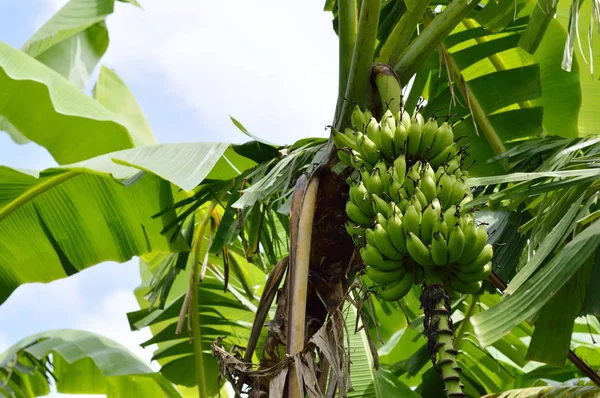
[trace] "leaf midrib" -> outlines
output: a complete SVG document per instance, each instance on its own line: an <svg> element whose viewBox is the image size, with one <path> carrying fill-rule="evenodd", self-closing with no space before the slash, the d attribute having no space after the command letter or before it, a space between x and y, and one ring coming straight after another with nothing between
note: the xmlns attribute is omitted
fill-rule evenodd
<svg viewBox="0 0 600 398"><path fill-rule="evenodd" d="M47 180L31 188L14 200L0 210L0 223L14 212L29 202L45 192L81 173L80 171L71 170L49 178Z"/></svg>

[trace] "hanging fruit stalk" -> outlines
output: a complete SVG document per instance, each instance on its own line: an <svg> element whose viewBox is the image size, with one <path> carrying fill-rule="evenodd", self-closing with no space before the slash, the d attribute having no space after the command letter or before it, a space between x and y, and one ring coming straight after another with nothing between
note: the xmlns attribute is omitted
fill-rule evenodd
<svg viewBox="0 0 600 398"><path fill-rule="evenodd" d="M355 105L351 118L351 126L341 131L333 130L333 138L340 160L354 170L347 181L350 187L346 211L349 219L346 229L360 249L369 288L378 298L388 301L399 300L409 292L413 284L423 285L421 300L425 312L426 330L432 360L444 380L447 396L464 396L456 358L457 352L453 346L453 333L448 294L473 294L478 292L491 272L492 246L488 245L486 228L476 223L474 212L465 210L463 206L474 198L465 182L469 172L461 168L468 153L457 145L452 128L446 121L440 124L434 117L426 121L417 110L411 115L401 107L397 112L387 109L379 121ZM396 88L386 90L398 96L401 91L395 76L388 74L379 78L377 86ZM392 103L392 98L382 96L382 104Z"/></svg>

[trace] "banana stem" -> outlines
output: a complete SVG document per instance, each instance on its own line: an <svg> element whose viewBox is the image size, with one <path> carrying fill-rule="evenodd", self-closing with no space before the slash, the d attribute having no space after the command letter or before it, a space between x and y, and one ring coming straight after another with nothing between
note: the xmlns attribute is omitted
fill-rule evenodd
<svg viewBox="0 0 600 398"><path fill-rule="evenodd" d="M197 227L194 239L194 245L192 255L192 275L191 284L189 288L190 300L189 316L191 321L192 334L193 338L195 372L199 398L207 398L206 383L203 362L203 353L201 339L200 323L198 309L198 286L200 273L199 260L200 249L204 234L205 227L210 219L211 215L217 204L214 200L207 210L203 218Z"/></svg>
<svg viewBox="0 0 600 398"><path fill-rule="evenodd" d="M381 9L382 0L363 0L361 6L356 38L344 97L338 101L340 105L338 110L339 112L334 123L336 129L341 130L348 120L350 114L351 104L358 104L362 109L366 107L369 91L369 81L378 28L379 17Z"/></svg>
<svg viewBox="0 0 600 398"><path fill-rule="evenodd" d="M290 286L291 290L289 296L290 304L287 340L287 354L292 356L302 351L304 347L306 306L309 268L313 225L319 181L318 175L313 175L307 187L303 198L299 217L297 237L292 244L296 245L293 262L289 265L291 269ZM292 364L288 373L288 398L300 398L302 389L294 364Z"/></svg>
<svg viewBox="0 0 600 398"><path fill-rule="evenodd" d="M336 110L336 115L340 112L347 85L353 56L353 52L356 40L358 12L356 0L338 0L338 19L339 25L338 29L339 43L339 79L338 100Z"/></svg>
<svg viewBox="0 0 600 398"><path fill-rule="evenodd" d="M450 2L444 11L435 17L433 21L423 31L406 49L395 66L394 69L400 78L402 84L407 84L410 79L427 59L431 53L437 49L437 47L448 35L478 3L477 1L467 0L455 0Z"/></svg>
<svg viewBox="0 0 600 398"><path fill-rule="evenodd" d="M458 365L456 359L458 352L455 348L453 342L453 331L452 322L450 316L450 304L448 296L446 295L442 285L438 283L433 283L424 287L420 298L425 314L424 324L425 332L429 342L429 351L432 362L440 374L445 386L445 392L448 397L462 397L466 395L462 390L463 386L460 381L460 373L461 369Z"/></svg>
<svg viewBox="0 0 600 398"><path fill-rule="evenodd" d="M377 59L381 62L391 64L397 62L398 58L409 42L412 35L419 23L431 0L417 0L413 5L413 9L408 9L395 26L379 53Z"/></svg>

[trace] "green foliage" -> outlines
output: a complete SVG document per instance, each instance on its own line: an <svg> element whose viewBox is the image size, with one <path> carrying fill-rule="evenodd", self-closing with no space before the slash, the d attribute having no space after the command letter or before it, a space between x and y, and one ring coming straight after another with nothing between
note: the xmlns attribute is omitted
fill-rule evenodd
<svg viewBox="0 0 600 398"><path fill-rule="evenodd" d="M163 396L171 398L181 397L180 393L161 375L155 372L147 365L119 344L107 338L85 331L65 329L45 332L30 336L24 339L0 354L0 395L10 397L28 398L48 394L51 383L55 385L58 392L70 394L105 394L109 398L140 396Z"/></svg>
<svg viewBox="0 0 600 398"><path fill-rule="evenodd" d="M220 180L234 177L255 163L238 155L224 143L206 144L167 144L133 149L104 155L75 164L47 170L40 173L22 171L5 167L0 168L0 192L4 193L0 199L1 273L0 303L4 301L20 283L47 282L74 274L87 267L108 260L123 262L134 256L150 253L187 250L187 246L177 231L173 232L168 226L178 224L175 212L172 191L177 188L191 190L206 178ZM44 265L43 272L38 269L41 259ZM69 236L79 236L70 241Z"/></svg>
<svg viewBox="0 0 600 398"><path fill-rule="evenodd" d="M71 0L18 50L0 42L0 127L21 143L31 140L46 148L61 166L38 172L0 167L0 304L22 283L54 281L106 260L123 261L141 255L142 285L135 291L142 310L127 314L132 330L149 328L154 336L142 345L158 344L154 357L163 367L157 374L114 342L84 331L52 331L29 337L0 356L0 394L28 397L48 393L52 376L59 391L73 393L105 393L110 397L147 396L180 396L171 383L186 387L196 387L194 349L189 339L184 305L193 266L206 268L197 296L203 365L209 395L216 396L223 385L209 347L216 339L231 352L246 344L268 271L289 252L290 197L298 177L313 170L327 155L327 140L308 138L281 148L251 135L236 118L231 121L254 140L237 146L223 143L157 144L146 118L125 82L112 70L102 67L91 98L81 91L109 45L106 17L114 11L114 0ZM408 111L428 100L423 114L447 116L471 147L474 179L468 180L476 197L471 207L485 207L479 214L495 246L494 270L501 279L510 282L503 296L489 283L473 298L456 297L451 306L465 391L469 396L530 397L596 394L598 388L577 380L581 372L565 359L569 348L593 368L600 368L600 351L593 345L600 335L600 299L597 286L600 275L600 210L598 206L600 138L575 138L598 131L598 85L582 72L586 61L573 47L578 33L574 18L589 20L594 9L560 1L556 20L547 16L534 0L505 0L480 3L433 1L423 15L415 1L334 1L326 1L325 9L334 13L334 27L343 37L340 48L341 92L334 124L344 127L348 102L366 100L370 63L383 51L398 71L415 71L399 76L403 84L416 77L405 93ZM440 396L444 389L426 351L418 288L414 288L399 303L363 302L361 329L355 329L358 310L346 305L352 396ZM205 229L198 228L210 202L217 205ZM253 362L260 361L266 330L259 338ZM378 349L380 369L375 370L371 347ZM139 7L136 0L120 0ZM361 287L361 275L352 287Z"/></svg>

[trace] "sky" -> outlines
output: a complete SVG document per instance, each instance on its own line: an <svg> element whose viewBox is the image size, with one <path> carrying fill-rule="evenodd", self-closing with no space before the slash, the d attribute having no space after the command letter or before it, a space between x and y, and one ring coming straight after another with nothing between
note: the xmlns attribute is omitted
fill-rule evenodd
<svg viewBox="0 0 600 398"><path fill-rule="evenodd" d="M274 143L286 144L307 136L325 136L324 127L332 122L337 90L337 42L332 27L330 14L322 11L323 2L285 2L272 0L212 2L193 0L163 1L140 0L144 10L117 1L114 13L107 20L111 43L102 63L116 71L131 89L145 113L160 143L208 141L242 142L248 139L229 120L230 115L241 121L251 133ZM148 362L153 348L144 350L137 345L151 336L148 331L130 332L125 314L138 308L132 290L140 284L136 258L124 264L106 263L95 266L71 277L46 284L29 284L20 286L0 308L0 352L31 334L57 328L76 328L100 333L121 343ZM49 18L68 1L62 0L0 1L0 40L18 48ZM45 149L32 143L20 146L13 143L6 133L0 132L0 165L40 170L56 164Z"/></svg>

